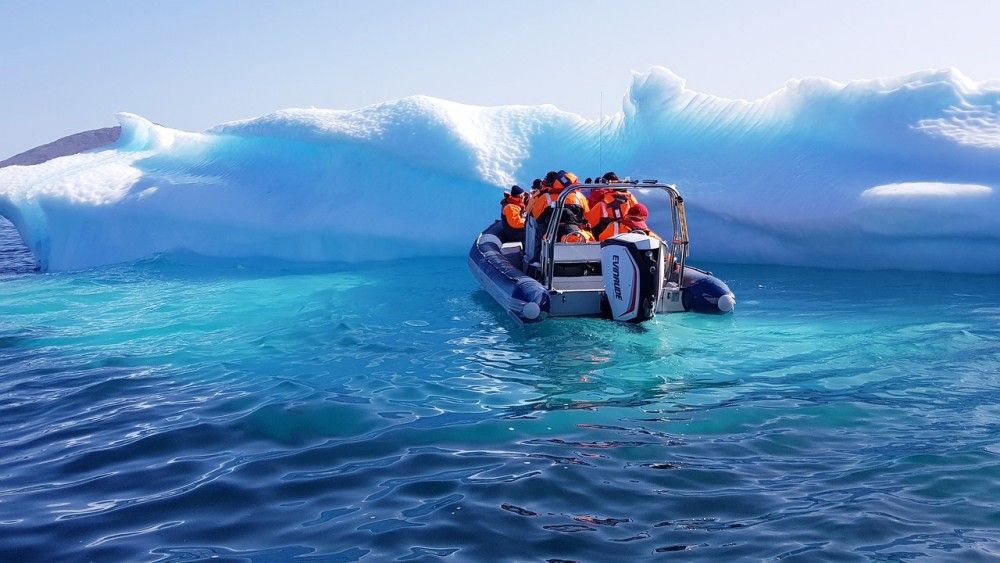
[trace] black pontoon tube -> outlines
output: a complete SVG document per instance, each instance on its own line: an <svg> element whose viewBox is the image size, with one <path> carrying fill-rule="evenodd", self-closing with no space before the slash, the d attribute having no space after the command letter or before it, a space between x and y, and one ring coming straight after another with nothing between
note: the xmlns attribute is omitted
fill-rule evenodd
<svg viewBox="0 0 1000 563"><path fill-rule="evenodd" d="M498 220L478 236L469 253L469 268L487 291L517 321L523 323L539 322L547 317L550 310L550 300L548 291L537 281L518 269L501 251L502 241L500 237L502 227Z"/></svg>

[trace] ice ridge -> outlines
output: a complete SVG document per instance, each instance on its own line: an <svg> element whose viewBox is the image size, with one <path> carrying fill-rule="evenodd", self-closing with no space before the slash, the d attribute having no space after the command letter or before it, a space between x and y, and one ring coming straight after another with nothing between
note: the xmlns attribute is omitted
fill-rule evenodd
<svg viewBox="0 0 1000 563"><path fill-rule="evenodd" d="M1000 82L974 82L955 69L924 71L898 77L840 83L820 78L797 79L758 101L734 100L693 91L673 72L659 67L635 75L618 114L594 121L550 106L478 107L419 95L354 110L288 109L252 119L222 124L200 133L177 131L132 114L119 114L120 135L113 143L33 164L0 167L0 214L13 222L43 268L61 270L134 260L181 249L211 256L263 256L293 260L371 260L463 253L476 233L496 217L501 189L563 167L585 177L608 170L677 184L687 200L694 258L705 260L854 268L858 267L1000 273Z"/></svg>

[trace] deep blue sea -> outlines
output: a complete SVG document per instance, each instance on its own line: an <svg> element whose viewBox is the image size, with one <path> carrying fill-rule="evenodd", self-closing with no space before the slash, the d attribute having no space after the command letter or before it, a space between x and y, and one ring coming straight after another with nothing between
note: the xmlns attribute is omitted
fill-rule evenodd
<svg viewBox="0 0 1000 563"><path fill-rule="evenodd" d="M789 561L994 560L1000 556L1000 277L930 273L868 272L705 264L730 283L740 302L729 316L669 315L638 328L597 320L559 320L523 329L513 324L475 283L461 257L354 265L311 265L175 256L79 272L38 274L10 227L0 227L0 561L188 561L204 559L262 561L587 561L780 559Z"/></svg>

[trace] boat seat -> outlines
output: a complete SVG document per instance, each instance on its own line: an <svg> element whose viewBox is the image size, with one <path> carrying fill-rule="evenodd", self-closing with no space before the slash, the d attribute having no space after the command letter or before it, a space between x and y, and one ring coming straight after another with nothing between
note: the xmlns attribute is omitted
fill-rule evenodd
<svg viewBox="0 0 1000 563"><path fill-rule="evenodd" d="M554 249L554 275L561 277L574 277L601 276L601 248L600 243L556 243Z"/></svg>
<svg viewBox="0 0 1000 563"><path fill-rule="evenodd" d="M554 259L556 263L584 263L595 262L600 263L601 259L601 247L600 243L556 243L554 247Z"/></svg>
<svg viewBox="0 0 1000 563"><path fill-rule="evenodd" d="M519 242L510 242L502 244L500 251L503 256L516 268L523 271L523 253L522 255L523 245Z"/></svg>
<svg viewBox="0 0 1000 563"><path fill-rule="evenodd" d="M556 276L553 280L553 288L562 291L604 291L604 286L603 277L599 275L589 275L587 276Z"/></svg>
<svg viewBox="0 0 1000 563"><path fill-rule="evenodd" d="M501 244L501 253L505 255L514 254L520 253L523 248L523 244L519 242L509 242Z"/></svg>

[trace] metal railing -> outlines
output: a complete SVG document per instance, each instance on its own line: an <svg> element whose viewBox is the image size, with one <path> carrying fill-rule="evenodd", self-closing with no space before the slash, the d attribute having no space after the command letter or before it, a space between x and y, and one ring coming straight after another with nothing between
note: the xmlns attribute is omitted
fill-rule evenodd
<svg viewBox="0 0 1000 563"><path fill-rule="evenodd" d="M683 200L675 185L652 182L622 182L603 184L590 184L576 185L563 189L556 201L542 240L541 264L543 275L543 283L550 292L553 288L554 268L554 252L559 224L565 207L565 201L572 192L584 189L618 189L628 191L647 189L658 189L667 193L669 200L669 213L671 221L671 236L669 241L663 239L669 249L668 262L666 266L666 281L672 281L675 263L677 264L676 283L680 286L687 257L689 243L685 211Z"/></svg>

